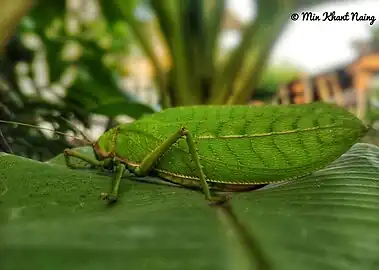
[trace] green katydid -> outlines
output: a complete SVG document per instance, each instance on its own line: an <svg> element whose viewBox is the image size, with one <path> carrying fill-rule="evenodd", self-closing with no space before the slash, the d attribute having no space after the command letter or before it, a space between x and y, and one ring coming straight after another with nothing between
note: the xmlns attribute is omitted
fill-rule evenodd
<svg viewBox="0 0 379 270"><path fill-rule="evenodd" d="M208 200L219 200L220 197L211 195L211 190L220 191L233 191L253 189L272 183L291 180L304 176L324 167L342 155L369 130L358 118L344 109L335 105L323 103L313 103L301 105L271 105L259 106L237 105L177 107L164 110L144 117L131 123L120 125L107 131L92 145L96 158L89 157L72 149L66 149L64 153L67 165L73 168L77 167L70 162L70 157L76 157L92 165L115 171L115 179L111 192L101 194L100 198L113 202L117 200L122 175L126 169L138 176L156 175L164 180L184 186L201 188Z"/></svg>

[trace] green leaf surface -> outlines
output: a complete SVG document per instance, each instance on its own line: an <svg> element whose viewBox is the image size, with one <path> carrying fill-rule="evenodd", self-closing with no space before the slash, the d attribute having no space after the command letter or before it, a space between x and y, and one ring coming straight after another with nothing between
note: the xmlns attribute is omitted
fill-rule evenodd
<svg viewBox="0 0 379 270"><path fill-rule="evenodd" d="M248 224L248 229L255 235L270 259L275 269L379 269L379 148L373 145L365 144L356 144L345 154L329 166L300 181L296 181L274 188L251 194L240 194L234 201L234 209L237 215Z"/></svg>
<svg viewBox="0 0 379 270"><path fill-rule="evenodd" d="M122 195L123 199L114 207L107 207L103 202L98 200L99 193L110 188L110 177L85 171L71 170L55 164L45 164L10 155L2 155L0 159L1 195L1 214L3 223L0 229L1 269L179 269L213 269L222 269L223 262L218 259L222 251L221 231L217 232L218 225L216 215L206 205L201 196L180 188L169 187L129 181L124 181Z"/></svg>
<svg viewBox="0 0 379 270"><path fill-rule="evenodd" d="M71 170L65 167L62 154L45 164L11 155L1 154L0 162L0 269L209 269L250 269L248 264L257 261L238 239L238 230L221 210L209 207L200 193L182 188L148 183L125 178L122 184L120 199L117 205L109 207L97 199L100 192L110 190L111 176L92 170ZM345 154L326 168L299 180L251 192L234 194L231 202L234 213L247 230L246 240L253 238L271 269L316 269L379 269L379 147L367 144L357 144ZM91 148L81 148L86 153L93 154Z"/></svg>

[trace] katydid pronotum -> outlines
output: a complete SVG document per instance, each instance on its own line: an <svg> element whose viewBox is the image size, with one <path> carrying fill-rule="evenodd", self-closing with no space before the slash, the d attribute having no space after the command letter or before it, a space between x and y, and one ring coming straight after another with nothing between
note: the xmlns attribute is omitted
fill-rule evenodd
<svg viewBox="0 0 379 270"><path fill-rule="evenodd" d="M342 155L369 130L359 119L349 112L335 105L323 103L314 103L301 105L272 105L258 106L236 105L176 107L146 116L131 123L120 125L107 131L92 145L96 159L71 149L66 149L64 153L67 165L72 168L77 167L70 162L70 157L76 157L94 166L114 170L115 179L111 192L99 195L103 199L114 203L117 199L122 175L126 169L138 176L155 175L165 180L187 187L201 188L208 201L219 201L222 196L214 196L210 191L235 191L253 189L272 183L291 180L304 176L324 167Z"/></svg>

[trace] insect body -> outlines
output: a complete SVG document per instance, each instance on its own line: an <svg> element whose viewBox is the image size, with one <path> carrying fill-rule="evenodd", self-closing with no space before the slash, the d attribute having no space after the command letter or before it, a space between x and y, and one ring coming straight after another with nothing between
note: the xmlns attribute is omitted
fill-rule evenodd
<svg viewBox="0 0 379 270"><path fill-rule="evenodd" d="M210 189L229 190L236 190L242 187L253 188L264 184L293 179L309 174L325 166L336 159L350 148L350 147L369 130L359 119L344 109L331 104L313 103L314 104L279 106L272 105L262 106L228 105L220 106L200 106L171 108L142 118L132 123L118 126L105 132L93 145L97 158L93 159L72 150L65 150L67 164L72 167L69 157L74 156L89 162L90 164L107 168L114 167L116 172L116 180L111 193L103 193L101 198L116 201L122 173L127 169L139 176L155 174L165 180L189 187L201 187L207 199L212 200Z"/></svg>

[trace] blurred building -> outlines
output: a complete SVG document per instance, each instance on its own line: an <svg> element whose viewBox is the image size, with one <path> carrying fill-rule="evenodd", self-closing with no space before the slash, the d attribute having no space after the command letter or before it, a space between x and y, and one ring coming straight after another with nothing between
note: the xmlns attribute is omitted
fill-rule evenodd
<svg viewBox="0 0 379 270"><path fill-rule="evenodd" d="M358 117L364 119L366 114L368 102L372 100L369 92L374 85L378 85L379 65L379 47L371 41L356 40L352 44L353 48L357 51L357 58L352 62L341 66L335 67L326 72L321 73L311 76L304 74L300 75L299 78L282 85L278 91L275 102L280 104L299 103L307 103L319 100L335 102L340 105L351 109L356 113Z"/></svg>

